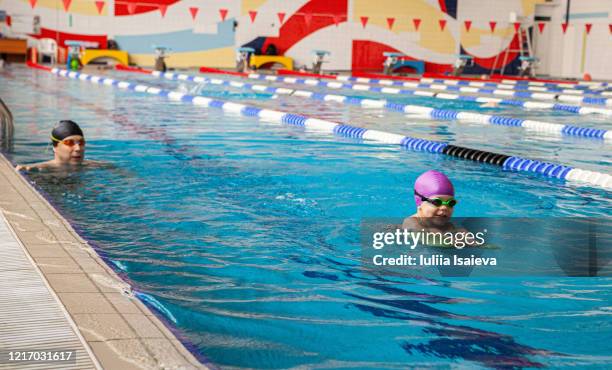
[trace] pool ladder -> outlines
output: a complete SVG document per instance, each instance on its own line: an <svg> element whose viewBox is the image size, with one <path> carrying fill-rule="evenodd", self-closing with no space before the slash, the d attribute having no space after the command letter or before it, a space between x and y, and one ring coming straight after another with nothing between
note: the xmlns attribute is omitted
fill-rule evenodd
<svg viewBox="0 0 612 370"><path fill-rule="evenodd" d="M11 112L2 99L0 97L0 140L1 146L4 151L8 151L12 148L14 129L13 116Z"/></svg>
<svg viewBox="0 0 612 370"><path fill-rule="evenodd" d="M516 36L518 39L518 48L512 46L512 42L514 37L514 33L510 42L505 50L498 53L495 57L493 65L491 69L491 75L498 69L500 75L504 75L510 53L517 52L519 57L528 58L533 58L534 56L532 35L533 31L533 25L529 26L520 23L520 26L516 32ZM501 66L498 64L502 55L503 53L503 59L501 62ZM534 70L532 78L535 78L535 72ZM504 43L505 39L501 39L502 44Z"/></svg>

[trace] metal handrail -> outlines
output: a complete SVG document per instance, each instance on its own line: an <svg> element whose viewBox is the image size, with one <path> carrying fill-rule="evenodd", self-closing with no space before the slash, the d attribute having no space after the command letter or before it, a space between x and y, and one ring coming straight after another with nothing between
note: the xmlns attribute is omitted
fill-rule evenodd
<svg viewBox="0 0 612 370"><path fill-rule="evenodd" d="M12 146L14 130L13 116L11 112L2 99L0 97L0 138L2 142L2 148L5 150L9 150Z"/></svg>

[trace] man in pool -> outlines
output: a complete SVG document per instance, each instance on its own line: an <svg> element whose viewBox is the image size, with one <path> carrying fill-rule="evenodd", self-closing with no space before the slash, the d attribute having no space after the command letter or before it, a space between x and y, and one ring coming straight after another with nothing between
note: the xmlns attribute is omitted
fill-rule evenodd
<svg viewBox="0 0 612 370"><path fill-rule="evenodd" d="M59 169L67 169L74 168L86 165L92 165L96 166L100 164L99 162L89 161L84 161L85 151L85 141L83 133L78 124L70 120L61 120L53 129L51 135L51 142L53 146L54 158L49 161L26 165L18 165L15 169L29 171L36 170Z"/></svg>
<svg viewBox="0 0 612 370"><path fill-rule="evenodd" d="M453 227L450 223L450 219L457 201L454 197L454 188L447 176L440 172L433 170L429 170L422 174L416 179L414 187L414 197L417 208L417 212L413 215L405 219L402 225L404 229L408 229L417 230L423 228L438 228Z"/></svg>

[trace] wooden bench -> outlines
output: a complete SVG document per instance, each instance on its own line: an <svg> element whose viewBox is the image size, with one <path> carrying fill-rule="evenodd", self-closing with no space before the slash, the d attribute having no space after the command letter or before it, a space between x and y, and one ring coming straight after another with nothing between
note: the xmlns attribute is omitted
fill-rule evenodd
<svg viewBox="0 0 612 370"><path fill-rule="evenodd" d="M0 54L7 54L8 56L17 55L23 55L23 61L25 62L27 59L27 41L19 39L6 39L2 38L4 39L0 39ZM12 59L8 61L13 61Z"/></svg>

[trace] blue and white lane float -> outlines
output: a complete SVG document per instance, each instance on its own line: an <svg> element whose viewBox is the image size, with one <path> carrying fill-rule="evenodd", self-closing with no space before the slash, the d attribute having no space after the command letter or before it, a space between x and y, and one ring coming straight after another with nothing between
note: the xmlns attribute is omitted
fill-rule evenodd
<svg viewBox="0 0 612 370"><path fill-rule="evenodd" d="M152 75L172 80L188 81L203 84L221 85L275 94L284 94L310 98L315 100L332 101L343 104L358 105L371 108L382 108L392 111L418 115L422 118L431 119L456 120L462 122L520 127L543 134L585 137L612 141L612 131L601 129L580 127L571 125L565 125L541 121L531 120L461 111L445 109L437 109L425 106L397 104L383 100L371 99L332 94L323 94L305 90L298 90L262 85L251 84L238 81L215 78L210 79L198 76L169 72L153 71Z"/></svg>
<svg viewBox="0 0 612 370"><path fill-rule="evenodd" d="M418 88L409 90L387 87L376 87L365 85L354 84L337 81L326 81L314 79L304 79L292 77L284 77L269 75L249 74L248 78L276 82L324 87L335 89L350 89L360 91L367 91L386 94L399 94L439 98L439 99L473 101L480 103L492 102L504 105L509 105L532 109L548 109L562 111L579 114L600 114L606 116L612 116L612 110L603 108L593 107L585 107L555 103L549 103L533 101L526 101L514 99L505 99L490 97L485 97L467 96L459 94L444 93L428 91L423 91ZM470 87L465 89L483 90ZM508 94L514 94L510 90Z"/></svg>
<svg viewBox="0 0 612 370"><path fill-rule="evenodd" d="M586 81L580 81L577 83L548 82L538 81L522 80L502 79L501 82L507 84L519 85L540 86L556 86L574 88L599 89L604 88L608 88L611 86L608 82Z"/></svg>
<svg viewBox="0 0 612 370"><path fill-rule="evenodd" d="M549 109L584 115L587 114L600 114L606 116L612 116L612 110L598 107L584 107L580 106L555 103L550 103L531 101L526 101L515 99L505 99L490 97L479 97L454 94L425 91L415 88L408 90L386 87L373 87L365 85L353 85L349 83L342 83L338 81L326 82L311 78L283 77L271 75L250 74L246 78L265 80L275 82L284 82L292 84L303 84L313 86L322 86L337 89L350 89L364 91L370 91L389 94L404 94L437 98L439 99L473 101L480 103L484 103L491 102L506 105L518 106L529 109ZM457 88L462 89L467 93L472 93L480 91L486 91L487 95L492 93L489 89L479 89L471 87ZM513 95L512 91L500 89L499 95ZM533 97L547 96L551 94L534 93ZM575 97L568 100L576 100L575 98L587 101L589 98ZM453 88L440 87L440 89L449 90ZM384 80L393 83L396 81ZM352 78L347 75L346 78Z"/></svg>
<svg viewBox="0 0 612 370"><path fill-rule="evenodd" d="M567 98L562 94L576 95L591 95L590 98L599 98L602 96L612 96L612 91L580 89L570 89L561 87L545 86L537 86L510 84L480 81L471 81L450 79L430 78L420 78L418 82L412 82L400 80L380 78L355 77L341 75L343 76L337 76L336 80L343 81L351 81L361 83L366 83L390 86L397 86L414 87L420 84L442 84L452 86L465 86L494 89L514 90L523 95L529 95L527 91L544 92L553 92L552 96L560 94L560 100L566 99L571 100L576 98Z"/></svg>
<svg viewBox="0 0 612 370"><path fill-rule="evenodd" d="M539 102L515 100L507 100L496 98L467 96L463 96L456 94L438 93L427 91L415 91L386 88L377 88L361 85L344 84L339 82L327 82L314 79L302 79L291 77L283 77L268 75L251 74L248 78L277 82L283 82L313 86L323 86L338 89L343 88L364 91L370 91L387 93L392 94L407 94L453 100L456 99L468 101L473 101L481 103L492 102L509 105L520 106L530 109L548 109L557 110L584 115L589 114L600 114L606 116L612 116L612 110L592 107L584 107L552 103ZM177 74L178 79L189 80L188 75L181 74ZM159 75L159 72L151 72L155 75Z"/></svg>
<svg viewBox="0 0 612 370"><path fill-rule="evenodd" d="M329 121L306 117L302 115L282 112L231 102L222 101L201 96L196 96L136 83L53 68L50 72L56 75L108 86L114 86L123 89L146 93L209 108L214 108L255 118L274 123L282 123L302 127L306 130L375 142L400 146L409 150L434 153L495 165L511 171L531 173L567 181L572 184L593 186L612 191L612 176L608 174L514 156L495 153L453 145L448 143L416 138L374 130L367 129Z"/></svg>
<svg viewBox="0 0 612 370"><path fill-rule="evenodd" d="M466 86L462 87L439 84L427 84L415 82L402 81L402 86L409 90L390 87L379 87L352 83L345 81L327 81L310 78L287 77L272 75L263 75L252 73L246 77L253 79L265 80L275 82L283 82L293 84L302 84L339 89L349 89L387 94L402 94L449 99L456 99L480 102L495 102L500 104L527 107L532 107L565 111L574 113L585 114L597 113L612 116L612 110L593 107L586 107L554 103L544 104L540 102L532 102L513 99L505 99L467 96L459 95L465 93L506 96L520 98L532 98L538 100L551 100L568 101L579 104L606 105L608 100L612 103L612 99L596 98L568 95L560 95L545 93L538 93L514 91L505 89L485 89ZM454 94L441 94L430 91L421 91L423 89L457 92Z"/></svg>
<svg viewBox="0 0 612 370"><path fill-rule="evenodd" d="M476 86L480 87L485 86L490 87L498 85L501 86L510 86L513 88L525 89L529 87L541 87L559 89L565 89L569 92L571 90L583 90L597 92L607 91L612 94L612 85L606 82L581 81L578 83L549 82L539 81L523 80L501 79L499 82L488 79L477 81L473 79L467 80L453 78L427 77L421 77L417 80L424 82L440 82L444 81L454 85L461 85ZM335 76L326 76L343 80L356 80L359 82L368 82L371 80L378 80L378 78L356 77L341 75ZM397 81L401 79L395 79L391 76L383 80L390 81Z"/></svg>
<svg viewBox="0 0 612 370"><path fill-rule="evenodd" d="M511 89L519 91L551 92L560 94L581 95L591 95L591 97L607 97L612 96L612 91L597 89L599 90L584 88L567 88L559 86L535 86L516 84L512 84L488 82L457 80L426 78L421 78L420 81L426 83L440 83L453 86L463 86L484 87L506 89ZM401 81L393 81L395 85ZM383 80L379 80L379 84Z"/></svg>
<svg viewBox="0 0 612 370"><path fill-rule="evenodd" d="M608 96L612 96L612 92L609 87L599 86L583 86L566 83L548 83L540 82L536 85L521 83L525 81L502 80L502 82L464 80L422 77L417 80L424 83L441 83L456 86L467 86L496 88L535 91L550 91L559 92L565 94L587 94ZM334 79L344 81L353 81L363 83L372 83L386 85L402 85L404 81L390 78L379 78L357 77L342 75L338 75Z"/></svg>
<svg viewBox="0 0 612 370"><path fill-rule="evenodd" d="M382 85L389 86L398 86L410 88L427 88L435 90L446 90L453 91L483 93L504 96L511 96L519 98L532 98L540 100L555 100L580 104L587 104L612 106L612 99L606 99L605 96L612 96L612 92L592 92L587 94L583 90L579 90L539 87L535 86L533 87L517 88L513 85L471 81L423 78L418 82L403 81L384 79L377 79L357 77L341 76L336 80L343 81L349 81Z"/></svg>

